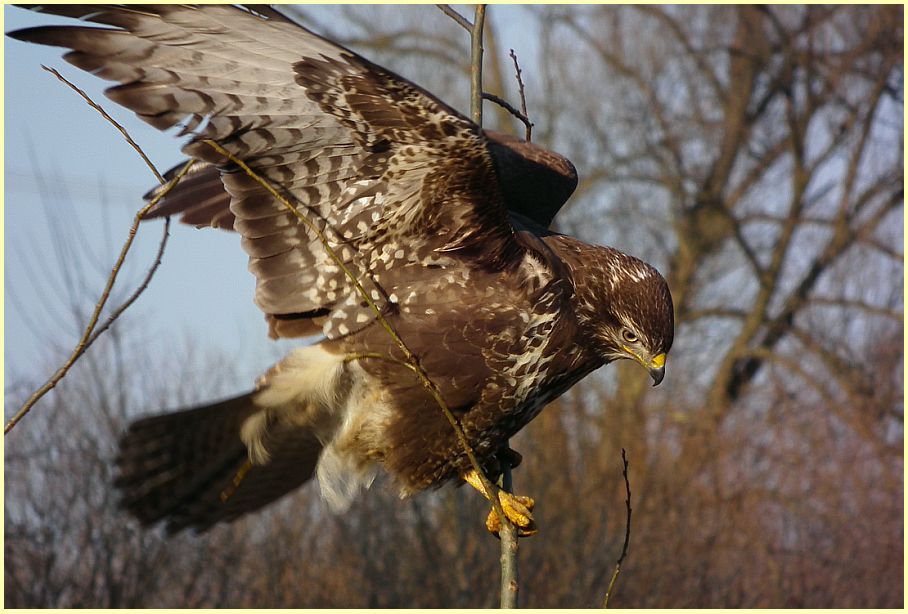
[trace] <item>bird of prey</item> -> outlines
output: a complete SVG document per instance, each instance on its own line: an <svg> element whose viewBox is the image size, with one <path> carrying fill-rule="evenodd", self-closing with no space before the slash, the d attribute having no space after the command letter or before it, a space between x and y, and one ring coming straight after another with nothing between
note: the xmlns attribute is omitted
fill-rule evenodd
<svg viewBox="0 0 908 614"><path fill-rule="evenodd" d="M388 326L398 335L454 415L482 467L494 470L509 439L549 403L593 370L619 358L639 362L659 384L673 337L673 307L667 283L652 266L614 249L590 245L547 228L576 185L576 172L566 158L511 137L485 131L417 85L263 6L44 6L40 10L97 24L42 26L10 33L16 39L67 48L67 62L117 84L105 94L161 131L176 127L190 138L182 151L196 161L188 174L158 203L152 215L181 215L184 222L239 232L257 283L255 301L265 314L272 337L321 337L317 343L296 349L259 378L253 391L229 400L138 420L122 438L117 482L125 507L146 525L165 520L169 530L203 529L265 506L315 476L328 505L341 510L383 468L405 495L463 478L476 486L478 479L448 419L389 334ZM527 532L532 529L531 500L518 498L508 515Z"/></svg>

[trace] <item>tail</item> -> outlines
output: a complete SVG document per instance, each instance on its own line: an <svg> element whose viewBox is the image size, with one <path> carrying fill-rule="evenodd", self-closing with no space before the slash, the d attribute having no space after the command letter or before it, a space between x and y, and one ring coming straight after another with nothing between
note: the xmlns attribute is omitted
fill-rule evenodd
<svg viewBox="0 0 908 614"><path fill-rule="evenodd" d="M134 422L120 441L120 452L117 462L119 474L114 484L122 493L121 505L146 526L166 520L168 532L174 533L188 527L204 532L217 522L229 521L262 507L297 488L313 476L322 446L313 434L296 428L290 437L281 437L279 431L269 440L270 462L262 465L249 465L247 448L239 435L245 419L263 410L254 404L252 392L241 396L205 406L147 418ZM242 478L238 485L233 485L237 477Z"/></svg>

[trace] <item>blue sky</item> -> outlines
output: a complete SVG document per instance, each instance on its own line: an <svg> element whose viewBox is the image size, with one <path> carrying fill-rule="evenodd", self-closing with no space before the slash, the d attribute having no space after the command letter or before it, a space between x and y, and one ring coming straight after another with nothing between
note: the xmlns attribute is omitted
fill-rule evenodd
<svg viewBox="0 0 908 614"><path fill-rule="evenodd" d="M162 171L181 161L180 140L155 130L105 98L102 92L109 84L71 66L61 59L62 50L5 39L5 374L7 390L17 381L44 379L71 351L129 228L134 213L141 205L141 195L156 182L148 168L118 133L71 90L41 68L41 64L55 68L80 87L122 124ZM131 331L140 330L139 341L163 356L177 356L189 342L215 348L236 358L239 374L235 390L248 389L254 377L297 341L277 344L267 339L264 318L253 303L254 279L246 269L247 259L235 234L174 224L163 263L148 290L126 315ZM123 274L120 296L130 293L150 265L160 239L163 221L144 222ZM4 30L69 21L6 6ZM522 22L512 7L499 7L496 22L506 49L509 30ZM73 289L61 271L68 266L73 272ZM69 247L81 253L75 260Z"/></svg>

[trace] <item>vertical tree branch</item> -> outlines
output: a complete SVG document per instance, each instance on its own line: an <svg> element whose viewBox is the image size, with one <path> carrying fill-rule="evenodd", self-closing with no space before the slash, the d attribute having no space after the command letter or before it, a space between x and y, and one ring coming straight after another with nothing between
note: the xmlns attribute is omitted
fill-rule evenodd
<svg viewBox="0 0 908 614"><path fill-rule="evenodd" d="M519 584L517 561L518 540L517 529L502 513L498 511L501 522L500 541L501 588L500 599L500 608L517 608ZM478 125L482 126L482 80L483 34L486 6L480 3L476 7L471 35L471 113L473 121ZM509 464L503 461L500 485L506 492L512 492L512 478ZM507 442L503 445L507 447Z"/></svg>
<svg viewBox="0 0 908 614"><path fill-rule="evenodd" d="M518 540L517 529L504 514L497 502L497 498L494 494L491 498L502 527L499 533L501 546L500 556L501 576L500 608L517 608L519 584L517 560ZM484 97L482 85L483 32L486 6L482 4L476 6L473 23L469 24L464 18L445 5L438 5L442 10L465 28L469 25L471 36L471 118L478 126L482 127L482 101ZM512 492L512 481L511 468L508 462L501 462L502 474L498 485L503 491ZM504 448L508 445L505 441Z"/></svg>
<svg viewBox="0 0 908 614"><path fill-rule="evenodd" d="M501 572L500 595L500 608L516 608L519 590L519 573L517 556L518 550L518 538L517 529L508 519L502 519L500 535L500 562ZM500 486L505 492L513 492L512 472L509 462L503 462Z"/></svg>
<svg viewBox="0 0 908 614"><path fill-rule="evenodd" d="M471 32L471 118L477 125L482 126L482 68L483 46L482 38L486 7L483 3L476 6L474 19Z"/></svg>

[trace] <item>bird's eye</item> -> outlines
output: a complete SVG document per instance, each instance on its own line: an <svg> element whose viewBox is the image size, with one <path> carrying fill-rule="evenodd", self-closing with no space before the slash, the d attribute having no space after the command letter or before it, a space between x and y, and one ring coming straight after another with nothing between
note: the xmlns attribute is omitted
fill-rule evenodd
<svg viewBox="0 0 908 614"><path fill-rule="evenodd" d="M622 336L625 341L629 343L633 343L637 342L638 338L635 333L628 329L622 329Z"/></svg>

